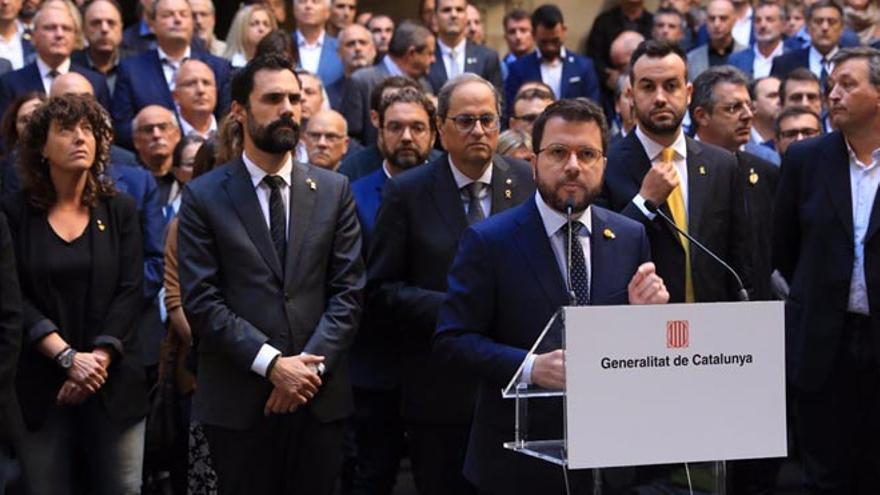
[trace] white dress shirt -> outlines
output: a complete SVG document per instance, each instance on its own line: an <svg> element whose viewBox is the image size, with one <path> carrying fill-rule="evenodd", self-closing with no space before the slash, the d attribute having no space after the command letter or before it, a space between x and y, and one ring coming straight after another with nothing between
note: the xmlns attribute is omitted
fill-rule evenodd
<svg viewBox="0 0 880 495"><path fill-rule="evenodd" d="M673 163L679 175L679 178L686 214L688 209L688 187L687 156L687 148L684 133L679 130L678 136L671 146L675 152ZM653 166L661 161L661 153L665 147L649 138L641 129L640 126L636 126L635 132ZM639 193L631 200L647 218L653 219L656 214L649 212L645 206L645 199Z"/></svg>
<svg viewBox="0 0 880 495"><path fill-rule="evenodd" d="M811 44L809 51L809 69L816 77L821 79L822 65L822 61L823 55ZM826 63L826 72L829 76L833 68L832 64L830 63L830 59L834 56L839 49L838 47L834 47L828 54L824 56Z"/></svg>
<svg viewBox="0 0 880 495"><path fill-rule="evenodd" d="M8 41L0 35L0 58L4 58L10 61L13 70L21 69L24 65L24 56L22 42L22 35L24 31L24 27L20 22L16 21L16 31Z"/></svg>
<svg viewBox="0 0 880 495"><path fill-rule="evenodd" d="M563 65L563 61L567 55L565 47L561 47L559 58L551 62L544 59L541 55L540 50L536 49L540 60L540 70L542 82L548 85L554 92L557 99L561 99L561 88Z"/></svg>
<svg viewBox="0 0 880 495"><path fill-rule="evenodd" d="M39 71L42 83L46 94L50 94L50 91L55 78L50 75L50 73L53 69L38 56L37 56L36 61L37 67ZM70 71L71 61L69 57L55 69L60 76L66 74Z"/></svg>
<svg viewBox="0 0 880 495"><path fill-rule="evenodd" d="M755 54L753 64L753 78L756 79L769 76L772 68L773 59L783 54L783 43L781 39L769 56L765 57L763 56L756 43L753 49Z"/></svg>
<svg viewBox="0 0 880 495"><path fill-rule="evenodd" d="M302 68L314 74L318 73L322 48L325 40L326 32L322 31L314 44L310 44L298 29L296 32L296 38L299 50L300 64Z"/></svg>
<svg viewBox="0 0 880 495"><path fill-rule="evenodd" d="M570 287L570 282L567 281L567 238L562 229L568 223L565 215L549 206L536 190L534 199L552 249L560 273L566 283L565 287ZM577 239L583 251L590 284L592 274L591 261L590 237L592 230L591 208L589 205L586 210L572 217L573 223L581 223L586 229L581 229ZM535 355L531 354L526 358L521 379L522 383L530 384Z"/></svg>
<svg viewBox="0 0 880 495"><path fill-rule="evenodd" d="M465 51L467 38L464 37L455 47L449 47L440 40L438 38L438 43L440 50L446 73L449 78L465 73ZM453 48L456 52L454 58L452 55Z"/></svg>
<svg viewBox="0 0 880 495"><path fill-rule="evenodd" d="M182 57L178 59L174 59L157 46L157 49L160 62L166 82L170 91L174 91L176 75L179 70L182 63L191 57L191 48L187 47Z"/></svg>
<svg viewBox="0 0 880 495"><path fill-rule="evenodd" d="M271 189L262 181L268 174L248 158L246 153L242 152L242 159L249 174L260 206L261 212L268 228L271 229L270 214L269 210ZM280 189L285 215L285 225L289 225L290 205L290 186L292 182L292 173L293 165L292 160L288 154L288 160L276 174L283 179L284 183ZM279 350L268 344L263 344L251 365L251 370L262 376L266 376L267 367L276 356L282 354Z"/></svg>
<svg viewBox="0 0 880 495"><path fill-rule="evenodd" d="M871 157L872 161L866 164L860 162L847 142L847 147L849 154L849 163L852 207L853 208L854 256L853 268L849 291L847 311L870 316L870 312L865 274L865 257L864 246L873 206L880 182L880 149L874 150Z"/></svg>
<svg viewBox="0 0 880 495"><path fill-rule="evenodd" d="M212 114L209 128L207 132L203 133L193 127L181 114L179 106L176 104L176 110L180 124L182 136L187 136L193 134L198 135L205 139L209 138L211 134L216 132L218 128L216 118Z"/></svg>
<svg viewBox="0 0 880 495"><path fill-rule="evenodd" d="M748 11L744 17L736 20L732 32L732 36L735 42L742 46L749 46L752 29L752 22L753 12L752 7L748 7Z"/></svg>
<svg viewBox="0 0 880 495"><path fill-rule="evenodd" d="M235 52L230 59L231 67L242 67L246 66L248 61L245 56L243 52Z"/></svg>
<svg viewBox="0 0 880 495"><path fill-rule="evenodd" d="M461 172L454 164L451 156L449 156L449 164L455 181L459 191L465 213L469 214L468 208L470 201L470 197L468 193L464 188L474 182L479 182L483 184L479 194L480 204L483 210L484 218L490 216L491 212L491 189L493 165L488 166L480 178L475 181Z"/></svg>
<svg viewBox="0 0 880 495"><path fill-rule="evenodd" d="M383 57L382 61L389 73L389 76L402 76L407 77L388 54Z"/></svg>

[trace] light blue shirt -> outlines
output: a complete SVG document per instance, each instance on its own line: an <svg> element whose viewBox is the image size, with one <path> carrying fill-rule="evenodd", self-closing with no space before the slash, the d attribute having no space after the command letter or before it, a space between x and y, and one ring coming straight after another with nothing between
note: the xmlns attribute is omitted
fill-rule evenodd
<svg viewBox="0 0 880 495"><path fill-rule="evenodd" d="M864 250L864 245L875 197L880 186L880 149L874 150L871 155L872 161L868 164L864 164L858 161L854 152L847 143L849 155L849 162L854 235L854 260L849 292L848 311L869 316L869 304L866 284L864 264L865 259Z"/></svg>

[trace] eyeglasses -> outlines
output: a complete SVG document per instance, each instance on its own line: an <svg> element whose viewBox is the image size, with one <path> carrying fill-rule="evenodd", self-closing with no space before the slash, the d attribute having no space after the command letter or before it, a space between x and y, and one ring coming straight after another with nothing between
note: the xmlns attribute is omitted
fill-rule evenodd
<svg viewBox="0 0 880 495"><path fill-rule="evenodd" d="M786 139L809 138L814 137L820 134L820 130L815 128L796 128L778 132L781 139Z"/></svg>
<svg viewBox="0 0 880 495"><path fill-rule="evenodd" d="M401 136L408 128L412 137L416 138L424 136L429 131L429 126L418 122L407 124L391 121L393 122L387 122L382 128L389 133L395 136Z"/></svg>
<svg viewBox="0 0 880 495"><path fill-rule="evenodd" d="M519 116L515 116L512 118L522 121L526 122L530 124L533 124L540 115L540 113L532 113L530 114L524 114Z"/></svg>
<svg viewBox="0 0 880 495"><path fill-rule="evenodd" d="M319 142L323 137L329 144L336 144L342 141L345 136L340 134L334 133L324 133L318 132L308 131L304 134L311 140L315 142Z"/></svg>
<svg viewBox="0 0 880 495"><path fill-rule="evenodd" d="M737 115L741 113L748 108L749 113L754 113L755 107L751 102L745 101L739 101L732 103L728 104L719 106L719 109L729 115Z"/></svg>
<svg viewBox="0 0 880 495"><path fill-rule="evenodd" d="M446 117L447 120L452 120L457 130L462 133L468 133L472 132L477 122L479 122L483 130L488 132L496 130L499 124L499 119L497 115L493 114L485 114L478 116L464 114L453 117Z"/></svg>
<svg viewBox="0 0 880 495"><path fill-rule="evenodd" d="M542 149L538 150L537 154L544 154L550 163L557 166L566 164L573 152L579 164L588 167L595 165L600 159L604 157L604 153L596 149L586 146L577 148L573 148L560 144L553 143Z"/></svg>
<svg viewBox="0 0 880 495"><path fill-rule="evenodd" d="M145 124L137 127L135 132L142 134L152 134L156 128L162 133L166 132L174 126L171 122L161 122L163 123L149 124Z"/></svg>

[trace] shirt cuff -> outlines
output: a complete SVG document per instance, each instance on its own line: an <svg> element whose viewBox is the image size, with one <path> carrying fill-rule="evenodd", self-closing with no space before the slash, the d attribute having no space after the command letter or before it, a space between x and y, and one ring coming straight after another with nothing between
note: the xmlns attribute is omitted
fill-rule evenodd
<svg viewBox="0 0 880 495"><path fill-rule="evenodd" d="M649 220L653 220L656 216L656 214L651 212L646 208L645 204L646 200L639 193L633 198L632 202Z"/></svg>
<svg viewBox="0 0 880 495"><path fill-rule="evenodd" d="M528 385L532 384L531 375L534 362L536 355L531 353L527 355L524 364L523 369L519 383Z"/></svg>
<svg viewBox="0 0 880 495"><path fill-rule="evenodd" d="M265 377L269 365L276 356L282 353L277 349L268 344L263 344L253 362L250 369L261 376Z"/></svg>

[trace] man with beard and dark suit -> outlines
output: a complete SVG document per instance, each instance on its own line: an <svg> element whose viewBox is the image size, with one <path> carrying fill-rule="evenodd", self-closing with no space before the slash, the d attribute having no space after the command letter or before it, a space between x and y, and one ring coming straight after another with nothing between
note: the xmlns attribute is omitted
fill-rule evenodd
<svg viewBox="0 0 880 495"><path fill-rule="evenodd" d="M804 493L863 494L876 493L880 480L880 454L875 447L880 439L880 235L880 168L878 164L880 141L880 51L868 48L842 49L831 61L833 69L828 79L828 101L834 133L792 144L784 155L775 207L773 253L777 268L790 283L790 295L786 302L786 354L787 376L794 401L797 438L804 465Z"/></svg>
<svg viewBox="0 0 880 495"><path fill-rule="evenodd" d="M643 223L646 227L657 272L669 288L671 302L712 302L738 300L739 288L734 278L712 258L701 252L644 205L650 200L679 226L731 265L749 288L748 276L751 272L748 237L748 225L742 199L742 186L735 156L719 148L686 137L681 126L691 88L686 79L687 69L684 54L678 45L650 40L645 42L633 53L631 67L632 92L637 125L636 130L615 144L609 152L602 200L613 209Z"/></svg>
<svg viewBox="0 0 880 495"><path fill-rule="evenodd" d="M600 191L608 132L601 109L591 102L565 100L552 104L535 123L533 162L538 193L518 206L465 230L449 276L449 289L439 312L434 354L448 363L448 369L460 369L479 378L480 392L466 457L465 474L484 494L565 494L562 470L558 466L504 449L503 443L513 438L515 405L499 393L512 378L552 315L562 306L572 304L567 286L576 294L576 305L608 305L665 303L670 297L649 259L649 247L644 227L639 223L590 203ZM565 372L561 348L534 355L526 363L526 382L551 390L563 389ZM529 431L542 438L562 438L563 416L561 399L545 399L529 410ZM570 200L573 205L573 235L570 284L564 274L568 274L566 204ZM590 471L571 471L571 493L590 493Z"/></svg>
<svg viewBox="0 0 880 495"><path fill-rule="evenodd" d="M389 324L380 311L373 312L367 307L356 339L351 352L351 364L355 403L354 427L356 450L356 464L352 478L353 493L391 494L394 486L401 457L405 449L403 420L400 415L400 351L398 342L387 330ZM388 179L414 167L425 164L431 152L435 135L435 111L433 103L420 89L406 87L390 93L383 98L378 110L379 148L383 158L379 169L351 184L363 233L364 245L368 245L374 228L384 186Z"/></svg>
<svg viewBox="0 0 880 495"><path fill-rule="evenodd" d="M360 230L348 180L339 174L292 160L299 133L301 88L290 62L277 54L253 58L232 81L232 113L244 128L242 155L187 184L179 214L179 266L184 308L198 342L199 382L193 405L194 415L204 426L221 494L286 493L332 494L342 463L343 420L353 412L347 353L360 320L361 292L365 283Z"/></svg>
<svg viewBox="0 0 880 495"><path fill-rule="evenodd" d="M439 364L431 357L431 339L435 328L437 312L446 289L446 277L463 231L470 224L519 204L535 191L528 163L494 155L499 133L500 95L491 83L474 74L463 74L451 80L441 89L438 99L437 125L441 141L448 153L428 164L395 176L386 182L370 245L368 259L368 307L385 315L391 323L383 331L399 342L402 358L402 413L406 424L416 485L421 494L473 494L473 489L461 474L475 399L477 381L472 375Z"/></svg>

